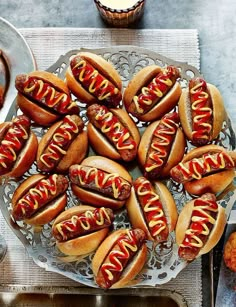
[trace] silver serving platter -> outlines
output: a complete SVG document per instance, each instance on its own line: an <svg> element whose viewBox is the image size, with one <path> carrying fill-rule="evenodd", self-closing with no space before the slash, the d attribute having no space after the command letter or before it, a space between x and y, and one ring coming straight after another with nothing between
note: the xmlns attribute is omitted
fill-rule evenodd
<svg viewBox="0 0 236 307"><path fill-rule="evenodd" d="M38 172L35 163L28 172L23 177L18 180L11 179L1 185L0 190L1 210L7 222L15 234L21 241L36 264L50 271L56 272L90 287L98 287L94 282L93 275L91 268L91 260L94 253L80 257L73 257L64 255L59 252L55 245L55 241L51 234L51 224L47 224L39 228L35 228L23 222L19 222L15 223L11 216L11 199L14 192L18 185L29 176ZM92 50L88 49L72 50L62 56L51 66L47 70L64 79L64 75L69 63L69 58L80 50L93 52L103 56L107 61L112 62L115 67L121 76L124 88L135 73L145 66L155 64L160 66L171 65L177 66L181 72L181 76L180 83L183 88L187 86L188 80L193 77L201 76L199 72L196 68L185 63L175 61L152 51L137 47L125 46L114 46L116 47L103 48ZM139 287L160 285L166 283L175 277L186 267L187 263L179 258L177 252L177 246L175 242L175 234L172 233L169 241L165 244L159 245L154 248L151 242L148 242L148 259L142 271L129 286ZM235 135L229 118L227 118L223 126L222 131L219 138L213 142L231 150L235 149ZM171 180L165 181L175 200L179 212L184 205L191 197L185 191L182 185L177 184ZM130 225L125 208L116 213L114 229L130 227ZM220 202L225 207L230 203L234 202L234 194L231 188L221 198ZM134 179L142 174L135 162L125 164ZM75 198L69 188L68 195L68 208L75 205L78 205L79 201ZM13 116L20 113L14 101L6 119L11 120ZM78 101L81 110L80 114L85 123L87 123L86 112L86 106ZM34 125L33 129L39 139L45 133L45 129ZM140 130L141 134L145 128L146 124L141 122L134 118ZM192 147L188 142L186 150ZM95 154L90 148L89 155Z"/></svg>
<svg viewBox="0 0 236 307"><path fill-rule="evenodd" d="M9 87L6 94L4 101L4 105L0 111L0 118L3 122L9 111L12 102L15 98L17 91L15 88L15 79L16 75L22 73L26 73L36 69L36 64L35 59L32 52L25 39L17 29L10 23L4 19L5 18L0 17L0 47L7 62L7 64L10 74L9 83Z"/></svg>

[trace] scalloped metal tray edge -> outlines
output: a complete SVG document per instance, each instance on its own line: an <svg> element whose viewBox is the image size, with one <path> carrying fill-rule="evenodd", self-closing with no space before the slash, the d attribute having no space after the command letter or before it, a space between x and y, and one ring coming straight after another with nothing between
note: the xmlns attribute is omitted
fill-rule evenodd
<svg viewBox="0 0 236 307"><path fill-rule="evenodd" d="M52 249L56 250L51 241L46 247L41 239L47 240L47 236L50 235L50 225L47 225L43 228L41 233L37 232L32 232L32 227L25 224L21 227L13 221L10 215L11 208L10 201L14 188L14 184L18 181L10 180L8 185L4 185L0 187L1 195L1 199L6 205L1 207L3 215L10 227L26 248L29 254L37 265L44 268L48 271L56 272L85 285L92 287L96 287L93 281L93 277L91 271L82 276L75 268L88 261L81 258L72 262L74 266L69 262L63 262L64 266L60 263L59 268L56 264L55 255ZM70 56L77 53L79 50L92 52L103 55L105 58L113 63L121 75L124 87L126 86L129 79L135 72L144 66L154 63L161 66L168 64L172 64L178 67L181 71L181 78L180 82L182 87L185 87L189 79L194 76L200 76L199 71L194 67L186 63L175 61L150 50L133 46L115 46L115 47L92 49L86 49L84 48L72 50L61 56L55 63L50 66L47 70L54 73L63 79L65 70L68 64ZM175 258L172 262L168 262L168 267L163 268L160 263L161 269L158 274L164 276L158 280L156 278L157 273L152 269L152 274L146 277L144 271L140 273L136 282L139 282L134 286L142 287L159 285L163 284L176 277L187 264ZM229 117L226 122L226 127L223 133L227 141L227 146L225 144L225 139L216 141L228 148L228 144L233 150L235 147L235 136ZM176 199L178 209L181 210L181 204L184 204L189 197L183 190L180 192L178 191L179 187L171 185L168 181L167 186L171 189L173 193L177 191L182 196ZM17 113L15 102L14 101L5 120L9 120ZM231 192L224 196L222 203L225 207L232 196ZM48 252L49 250L53 255L52 259L48 259L44 252ZM116 59L120 57L124 62L119 64ZM167 269L171 270L169 275L165 276ZM176 251L176 245L172 252L172 256ZM38 248L37 243L41 244L39 252ZM177 270L173 269L176 264ZM150 278L154 279L150 283ZM86 269L91 270L88 266ZM84 266L81 270L84 271ZM130 284L131 287L135 285ZM13 190L9 189L10 186Z"/></svg>

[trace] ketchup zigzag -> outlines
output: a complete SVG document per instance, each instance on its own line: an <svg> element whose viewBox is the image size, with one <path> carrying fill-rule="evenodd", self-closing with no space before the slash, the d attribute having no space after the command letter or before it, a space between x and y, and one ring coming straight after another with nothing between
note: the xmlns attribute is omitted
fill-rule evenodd
<svg viewBox="0 0 236 307"><path fill-rule="evenodd" d="M76 105L71 99L70 96L65 93L61 92L58 91L49 84L40 79L38 79L35 77L29 77L25 76L25 80L23 84L23 93L29 96L50 108L54 109L60 113L64 114L68 113L68 111Z"/></svg>
<svg viewBox="0 0 236 307"><path fill-rule="evenodd" d="M136 112L139 114L143 114L147 112L151 109L154 103L157 98L159 99L163 97L173 86L176 80L179 76L179 72L178 71L175 67L171 66L167 66L163 71L158 74L146 87L142 87L141 92L139 95L134 96L133 100L135 105Z"/></svg>
<svg viewBox="0 0 236 307"><path fill-rule="evenodd" d="M29 136L30 130L30 121L26 116L22 115L23 116L17 116L17 117L13 119L11 127L9 128L0 145L0 166L7 171L8 168L16 161L17 157L17 155L23 147L27 140Z"/></svg>
<svg viewBox="0 0 236 307"><path fill-rule="evenodd" d="M211 103L210 97L207 88L207 84L205 80L198 78L196 82L192 80L192 81L189 85L190 90L189 90L192 103L191 107L194 112L191 113L195 115L192 117L193 123L193 130L192 132L193 140L206 139L207 142L210 138L212 130L212 126L210 123L212 120L212 107L210 107Z"/></svg>

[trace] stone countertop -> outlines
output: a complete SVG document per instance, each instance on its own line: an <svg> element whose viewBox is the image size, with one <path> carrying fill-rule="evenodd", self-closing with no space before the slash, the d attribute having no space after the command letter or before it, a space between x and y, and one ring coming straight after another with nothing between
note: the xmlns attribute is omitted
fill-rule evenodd
<svg viewBox="0 0 236 307"><path fill-rule="evenodd" d="M131 27L134 28L184 29L190 28L194 28L198 29L199 33L201 57L201 72L209 82L215 84L221 91L227 108L233 107L234 101L234 93L236 90L236 72L233 59L235 54L236 46L236 20L234 15L236 10L236 0L208 0L210 1L196 0L191 1L187 0L178 1L168 0L146 0L145 11L143 18ZM93 1L81 0L76 1L66 0L42 1L30 0L21 1L11 0L1 0L0 7L1 16L9 21L17 28L28 27L96 27L101 28L109 26L102 21ZM233 122L236 120L236 112L231 115Z"/></svg>

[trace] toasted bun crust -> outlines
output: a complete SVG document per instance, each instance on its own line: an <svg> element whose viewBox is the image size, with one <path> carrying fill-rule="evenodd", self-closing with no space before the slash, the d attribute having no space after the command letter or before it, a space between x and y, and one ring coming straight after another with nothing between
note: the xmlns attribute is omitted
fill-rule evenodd
<svg viewBox="0 0 236 307"><path fill-rule="evenodd" d="M121 90L122 86L122 82L120 77L118 73L112 64L104 59L102 56L89 52L79 52L78 55L82 58L88 61L94 67L103 75L110 81L119 89Z"/></svg>
<svg viewBox="0 0 236 307"><path fill-rule="evenodd" d="M68 170L71 165L79 163L84 159L87 153L88 147L88 140L87 133L86 131L82 131L75 139L69 147L66 154L61 160L56 169L59 172L64 172Z"/></svg>
<svg viewBox="0 0 236 307"><path fill-rule="evenodd" d="M17 104L23 113L29 117L35 122L43 126L49 126L60 118L60 115L57 114L36 104L26 97L20 93L18 91L17 98ZM52 86L59 91L68 94L66 95L70 95L69 89L68 88L64 81L52 73L45 71L34 71L30 73L27 75L43 80L43 81L48 83Z"/></svg>
<svg viewBox="0 0 236 307"><path fill-rule="evenodd" d="M118 200L99 194L94 191L90 191L84 188L78 186L72 183L71 186L73 193L79 198L82 203L88 203L98 207L102 206L112 208L110 209L116 210L120 208L125 204L126 200ZM81 164L87 166L94 167L109 173L118 173L122 178L126 180L131 184L132 180L130 175L123 166L105 157L99 156L89 156L82 161Z"/></svg>
<svg viewBox="0 0 236 307"><path fill-rule="evenodd" d="M223 99L219 91L214 85L207 83L207 86L212 100L213 110L212 134L209 141L211 141L215 139L219 134L222 128L223 121L224 121L226 116ZM179 101L179 112L181 124L183 128L185 134L189 140L192 140L192 126L191 111L189 94L189 90L188 88L183 90Z"/></svg>
<svg viewBox="0 0 236 307"><path fill-rule="evenodd" d="M29 177L20 184L15 191L12 198L12 203L13 207L14 207L20 198L28 191L34 186L41 180L45 178L47 176L45 175L39 174L35 174Z"/></svg>
<svg viewBox="0 0 236 307"><path fill-rule="evenodd" d="M233 181L235 174L234 168L228 170L224 170L214 173L208 175L198 180L193 180L184 184L185 190L190 194L199 196L204 193L208 192L216 194L222 191ZM197 158L208 152L217 152L226 151L223 147L216 145L206 145L201 147L195 148L185 155L182 161L186 162L192 159Z"/></svg>
<svg viewBox="0 0 236 307"><path fill-rule="evenodd" d="M95 192L90 191L79 187L75 184L71 184L71 188L75 196L83 203L88 203L98 207L103 207L110 208L114 210L116 210L120 208L124 205L126 200L120 201L122 200L117 200L104 196L101 195Z"/></svg>
<svg viewBox="0 0 236 307"><path fill-rule="evenodd" d="M200 251L197 256L198 257L203 254L207 253L212 249L213 249L220 239L223 233L226 222L226 218L225 211L223 207L219 206L219 209L217 217L215 224L210 233L210 235L207 241L203 247ZM186 230L187 230L190 224L191 218L192 213L194 205L194 200L192 200L184 206L179 216L176 227L176 242L179 246L181 244L184 238Z"/></svg>
<svg viewBox="0 0 236 307"><path fill-rule="evenodd" d="M129 112L129 108L132 102L134 96L140 91L144 84L146 85L146 84L150 83L153 78L163 70L159 66L155 65L151 65L146 67L145 67L136 73L133 77L129 82L124 92L123 97L123 102L127 111Z"/></svg>
<svg viewBox="0 0 236 307"><path fill-rule="evenodd" d="M104 134L97 129L96 128L93 124L89 123L87 126L87 129L89 141L93 148L95 148L97 153L102 156L108 157L108 158L116 160L120 160L121 159L121 155L120 154L117 150L106 138ZM134 122L125 110L121 109L109 109L119 120L123 125L125 127L129 130L130 133L137 145L137 147L140 141L140 136L139 131Z"/></svg>
<svg viewBox="0 0 236 307"><path fill-rule="evenodd" d="M223 151L221 150L225 151L226 150L222 147L217 145L211 144L212 145L207 145L199 147L200 148L195 148L189 151L184 157L182 161L185 162L186 162L195 158L197 158L208 152L212 152L215 153Z"/></svg>
<svg viewBox="0 0 236 307"><path fill-rule="evenodd" d="M69 90L64 81L52 73L51 72L43 71L34 71L28 74L28 75L33 77L37 77L37 78L42 80L47 83L48 83L55 88L61 92L63 92L67 94L67 95L71 95L70 94Z"/></svg>
<svg viewBox="0 0 236 307"><path fill-rule="evenodd" d="M49 126L60 118L60 116L45 109L32 102L23 95L22 94L18 92L17 97L17 104L23 113L33 120L35 122L43 126Z"/></svg>
<svg viewBox="0 0 236 307"><path fill-rule="evenodd" d="M184 135L181 129L182 128L178 128L175 138L174 142L172 143L172 147L167 161L163 168L159 171L160 177L165 177L169 176L169 175L171 168L178 164L182 159L184 155L186 143ZM152 123L151 123L145 130L141 138L141 140L138 149L138 160L142 168L144 167L148 151L151 144L152 137L155 130L160 121L156 121Z"/></svg>
<svg viewBox="0 0 236 307"><path fill-rule="evenodd" d="M65 254L70 255L83 255L91 252L95 250L107 235L109 231L109 230L108 226L106 228L98 230L92 233L88 234L63 242L58 242L57 240L56 244L59 250ZM72 216L81 214L88 210L92 210L92 212L95 208L91 206L83 205L79 205L81 206L75 206L68 209L61 213L55 220L53 224L52 228L56 227L57 224L63 221L70 219Z"/></svg>
<svg viewBox="0 0 236 307"><path fill-rule="evenodd" d="M79 55L82 59L84 59L87 61L95 68L105 77L110 81L120 90L121 90L122 86L122 82L120 76L111 63L107 62L105 59L98 55L88 52L80 52L75 56ZM67 85L75 96L83 102L89 104L89 105L97 102L97 99L86 90L83 87L74 77L70 67L69 66L66 72L66 81Z"/></svg>
<svg viewBox="0 0 236 307"><path fill-rule="evenodd" d="M147 248L146 244L143 244L139 251L135 256L133 260L128 266L123 273L119 281L112 285L111 289L118 288L120 288L124 286L129 282L140 272L142 268L145 263L147 255ZM113 246L120 235L125 233L126 229L119 229L110 234L102 243L97 250L93 258L92 263L92 269L95 277L95 279L101 266L108 253Z"/></svg>
<svg viewBox="0 0 236 307"><path fill-rule="evenodd" d="M15 164L12 170L8 173L3 176L14 177L21 177L25 172L29 170L35 159L38 146L38 141L36 135L31 131L28 139L24 147L18 156Z"/></svg>
<svg viewBox="0 0 236 307"><path fill-rule="evenodd" d="M156 192L159 196L161 202L163 206L163 209L167 218L169 232L174 231L175 227L178 217L177 208L174 200L171 194L164 184L158 181L153 181L152 184ZM147 235L148 239L153 241L155 239L151 235L146 222L140 205L135 192L134 187L132 187L130 197L126 203L127 212L133 228L139 228L145 231Z"/></svg>
<svg viewBox="0 0 236 307"><path fill-rule="evenodd" d="M141 116L139 116L139 120L147 122L159 119L165 114L171 111L177 104L182 91L180 84L177 81L175 84L167 94L162 98L160 102L155 105L150 111L145 114Z"/></svg>
<svg viewBox="0 0 236 307"><path fill-rule="evenodd" d="M47 206L43 207L31 217L29 219L25 219L25 222L31 225L41 225L46 224L52 221L65 207L67 203L67 198L66 193L65 193L60 196L46 205ZM20 199L33 187L37 185L37 183L41 181L42 179L46 178L46 175L39 174L35 174L29 177L20 184L15 191L12 198L12 206L15 207Z"/></svg>
<svg viewBox="0 0 236 307"><path fill-rule="evenodd" d="M67 203L67 197L65 193L64 194L54 200L50 203L49 203L35 214L30 218L25 220L25 222L31 225L43 225L48 223L52 221L65 207Z"/></svg>
<svg viewBox="0 0 236 307"><path fill-rule="evenodd" d="M132 101L134 96L139 92L142 87L150 82L157 74L161 72L161 67L155 65L151 65L144 68L137 73L129 83L125 91L124 90L123 101L127 112L130 112L130 106L133 102ZM147 122L155 120L160 118L166 113L172 110L177 104L182 91L181 87L177 81L169 92L149 111L142 115L137 116L139 120Z"/></svg>
<svg viewBox="0 0 236 307"><path fill-rule="evenodd" d="M221 171L218 173L212 174L202 178L198 180L193 180L184 184L184 187L187 192L193 195L201 195L208 192L216 194L225 190L233 180L235 175L235 173L234 169L228 169L230 170Z"/></svg>
<svg viewBox="0 0 236 307"><path fill-rule="evenodd" d="M120 155L113 145L107 141L107 140L103 134L97 129L95 127L92 123L89 122L87 126L87 130L89 141L89 142L94 149L95 149L98 154L102 156L107 157L113 160L120 160Z"/></svg>
<svg viewBox="0 0 236 307"><path fill-rule="evenodd" d="M78 255L76 256L88 254L93 251L97 248L107 235L109 231L108 227L97 231L93 233L73 239L63 242L58 242L57 240L56 244L57 248L63 253L67 255Z"/></svg>
<svg viewBox="0 0 236 307"><path fill-rule="evenodd" d="M97 99L93 96L80 85L80 84L74 77L70 67L67 68L65 75L66 79L66 83L69 88L71 91L80 101L85 103L89 105L94 104L92 103L97 103Z"/></svg>
<svg viewBox="0 0 236 307"><path fill-rule="evenodd" d="M132 181L131 175L128 172L123 166L116 162L108 158L100 156L90 156L86 158L81 162L81 165L84 165L97 168L105 171L109 173L117 173L123 178L126 180L131 183Z"/></svg>
<svg viewBox="0 0 236 307"><path fill-rule="evenodd" d="M88 210L92 210L92 212L95 208L91 206L85 205L77 205L79 206L75 206L71 207L63 212L58 216L57 217L54 221L52 228L54 228L56 225L57 224L65 220L67 220L71 218L72 216L81 214Z"/></svg>
<svg viewBox="0 0 236 307"><path fill-rule="evenodd" d="M84 131L78 134L78 135L73 141L70 145L66 153L62 158L56 167L53 171L60 172L58 173L63 173L67 172L70 166L74 164L80 163L85 157L87 153L88 147L88 142L87 133L88 132ZM49 130L44 134L39 143L36 160L37 160L37 164L40 170L44 166L40 159L41 155L43 154L54 134L57 128L61 125L62 121L59 121L49 128Z"/></svg>

